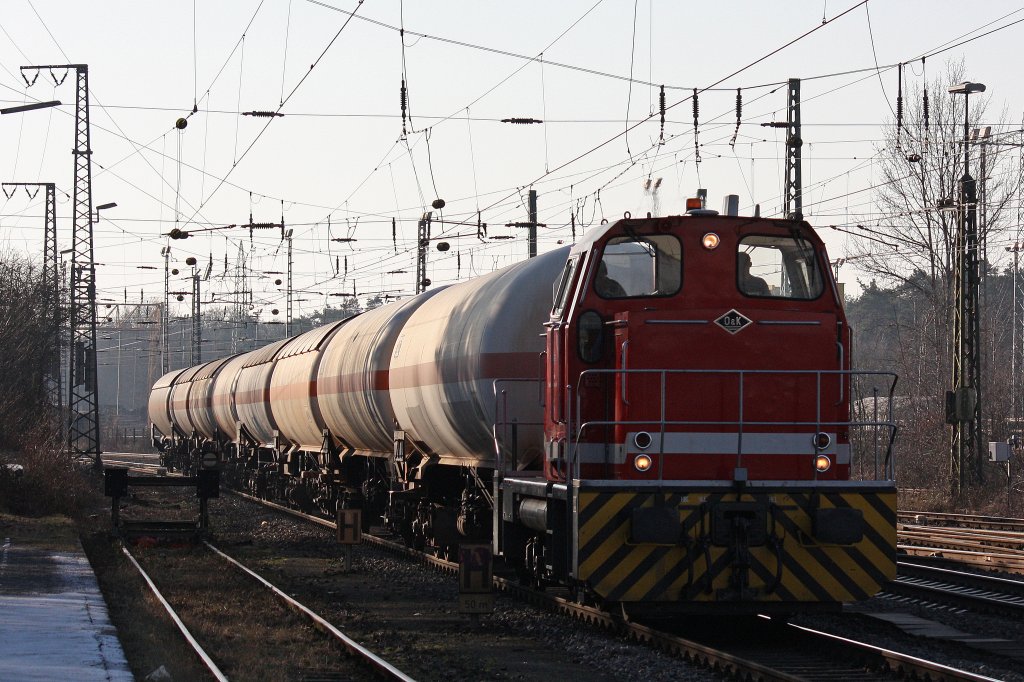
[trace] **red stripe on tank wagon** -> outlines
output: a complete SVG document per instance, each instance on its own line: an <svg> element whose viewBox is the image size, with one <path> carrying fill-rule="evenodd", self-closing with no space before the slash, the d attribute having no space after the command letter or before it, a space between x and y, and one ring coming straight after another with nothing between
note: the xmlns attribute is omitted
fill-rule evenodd
<svg viewBox="0 0 1024 682"><path fill-rule="evenodd" d="M245 391L239 391L235 393L235 400L236 404L257 404L266 402L269 396L269 391L265 389L255 389L257 390Z"/></svg>
<svg viewBox="0 0 1024 682"><path fill-rule="evenodd" d="M336 394L360 392L364 390L364 374L347 374L323 377L316 390L323 394ZM386 391L389 387L389 370L378 370L373 373L373 381L372 390L379 391Z"/></svg>
<svg viewBox="0 0 1024 682"><path fill-rule="evenodd" d="M470 379L489 380L500 378L518 378L537 379L540 367L537 353L483 353L480 359L480 373ZM373 373L373 390L383 391L392 388L405 388L440 384L444 381L436 363L422 363L396 369L392 372L382 369ZM319 391L323 395L359 392L364 390L365 383L363 374L348 374L324 377L320 382Z"/></svg>
<svg viewBox="0 0 1024 682"><path fill-rule="evenodd" d="M480 372L474 376L459 376L447 378L449 380L491 380L501 378L518 379L516 378L538 379L541 368L537 353L523 352L511 352L507 353L482 353L479 362ZM446 379L440 372L436 363L424 363L400 368L392 372L392 387L403 388L442 384Z"/></svg>
<svg viewBox="0 0 1024 682"><path fill-rule="evenodd" d="M274 398L282 400L292 400L303 399L317 396L317 383L314 379L306 382L298 382L272 388L271 391Z"/></svg>

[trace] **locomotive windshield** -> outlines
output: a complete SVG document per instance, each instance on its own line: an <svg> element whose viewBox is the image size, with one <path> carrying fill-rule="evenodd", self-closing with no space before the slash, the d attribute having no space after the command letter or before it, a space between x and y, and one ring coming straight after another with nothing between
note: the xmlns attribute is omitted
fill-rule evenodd
<svg viewBox="0 0 1024 682"><path fill-rule="evenodd" d="M607 299L673 295L679 291L682 278L681 245L676 237L669 235L618 237L610 240L605 247L594 284L595 290L600 296Z"/></svg>
<svg viewBox="0 0 1024 682"><path fill-rule="evenodd" d="M740 241L737 256L737 285L741 292L747 296L809 300L817 298L822 293L823 283L813 246L806 240L789 236L754 235L745 237Z"/></svg>

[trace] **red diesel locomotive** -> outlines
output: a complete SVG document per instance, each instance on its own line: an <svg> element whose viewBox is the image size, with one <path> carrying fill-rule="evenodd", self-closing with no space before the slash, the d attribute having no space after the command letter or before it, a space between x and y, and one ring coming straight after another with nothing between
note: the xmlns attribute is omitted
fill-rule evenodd
<svg viewBox="0 0 1024 682"><path fill-rule="evenodd" d="M855 421L850 410L865 379L892 396L894 374L851 371L851 334L822 241L806 222L730 216L694 207L685 216L625 218L593 229L581 242L472 280L437 289L247 353L167 374L155 384L149 403L155 443L170 461L188 467L210 451L218 454L226 472L260 495L331 514L339 507L358 507L414 544L448 554L462 542L491 541L495 553L536 583L569 585L576 594L635 614L691 612L790 613L867 598L895 576L895 491L890 453L896 428L890 414L882 421ZM867 443L880 459L867 463Z"/></svg>

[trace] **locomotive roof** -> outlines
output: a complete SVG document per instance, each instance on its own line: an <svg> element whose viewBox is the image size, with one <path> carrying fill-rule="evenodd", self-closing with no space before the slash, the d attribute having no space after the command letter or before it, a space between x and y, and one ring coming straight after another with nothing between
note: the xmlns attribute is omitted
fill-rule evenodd
<svg viewBox="0 0 1024 682"><path fill-rule="evenodd" d="M684 227L689 227L689 221L695 221L692 226L699 229L699 226L710 227L709 223L720 223L724 221L741 221L745 224L761 223L781 227L789 227L796 226L807 236L812 236L817 242L817 236L810 224L805 221L795 221L780 219L745 216L728 216L715 213L680 215L654 217L630 217L603 224L585 234L572 248L571 255L591 250L594 244L604 238L608 233L617 228L623 223L639 226L648 221L661 220L677 221Z"/></svg>

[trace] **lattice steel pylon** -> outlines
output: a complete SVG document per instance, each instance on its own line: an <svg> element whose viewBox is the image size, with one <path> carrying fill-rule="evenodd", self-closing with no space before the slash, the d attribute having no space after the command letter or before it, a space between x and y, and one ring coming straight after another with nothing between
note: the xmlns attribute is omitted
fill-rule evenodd
<svg viewBox="0 0 1024 682"><path fill-rule="evenodd" d="M161 307L160 330L160 349L161 375L168 373L170 370L169 351L169 285L170 269L169 265L170 251L171 247L166 246L161 248L161 254L164 260L164 279L163 302Z"/></svg>
<svg viewBox="0 0 1024 682"><path fill-rule="evenodd" d="M947 396L947 420L952 426L950 450L953 494L960 496L970 484L983 482L985 446L983 414L982 358L980 282L980 244L977 220L977 183L970 174L969 95L986 90L984 85L966 82L949 88L950 94L964 94L963 175L960 180L959 218L954 247L954 326L953 389Z"/></svg>
<svg viewBox="0 0 1024 682"><path fill-rule="evenodd" d="M44 287L48 294L47 312L53 326L54 340L54 352L50 369L49 389L51 393L51 400L62 422L63 402L62 391L61 358L63 330L61 306L61 281L58 262L59 256L57 241L56 210L55 183L45 183L45 193L44 272Z"/></svg>
<svg viewBox="0 0 1024 682"><path fill-rule="evenodd" d="M787 134L786 141L787 155L785 189L785 218L792 220L803 220L802 203L801 150L802 145L800 111L800 79L789 79L787 90Z"/></svg>
<svg viewBox="0 0 1024 682"><path fill-rule="evenodd" d="M421 218L418 222L417 235L417 249L416 272L415 293L419 294L425 291L429 287L431 282L427 277L427 259L430 239L432 216L432 211L427 211L422 214Z"/></svg>
<svg viewBox="0 0 1024 682"><path fill-rule="evenodd" d="M292 334L293 317L293 233L290 229L286 232L287 248L287 269L286 292L286 307L285 336L289 338Z"/></svg>
<svg viewBox="0 0 1024 682"><path fill-rule="evenodd" d="M71 281L71 353L70 358L68 446L71 454L92 455L100 467L100 433L99 422L96 345L96 269L94 260L91 179L91 153L88 98L88 65L74 65L76 76L76 119L74 157L73 243Z"/></svg>
<svg viewBox="0 0 1024 682"><path fill-rule="evenodd" d="M76 79L76 96L74 164L73 231L72 245L70 307L70 341L68 387L68 422L67 443L69 454L92 456L97 467L101 465L96 346L96 271L94 258L91 180L91 151L89 117L88 66L84 64L21 66L27 84L32 85L42 70L48 70L58 87L69 72L74 71ZM30 81L24 74L33 70L36 74ZM62 70L66 74L58 80L56 74Z"/></svg>
<svg viewBox="0 0 1024 682"><path fill-rule="evenodd" d="M4 182L3 185L5 196L7 187L25 187L27 192L29 187L43 188L45 193L44 248L43 270L44 308L44 319L49 320L53 330L53 355L50 361L45 379L49 402L60 416L63 411L63 401L61 369L61 354L63 330L61 308L61 282L59 264L59 255L57 247L55 183L27 182ZM37 194L29 194L33 199Z"/></svg>
<svg viewBox="0 0 1024 682"><path fill-rule="evenodd" d="M191 309L192 324L190 365L196 365L202 363L202 329L201 306L200 295L201 297L201 279L197 269L194 266L192 278L192 311Z"/></svg>

